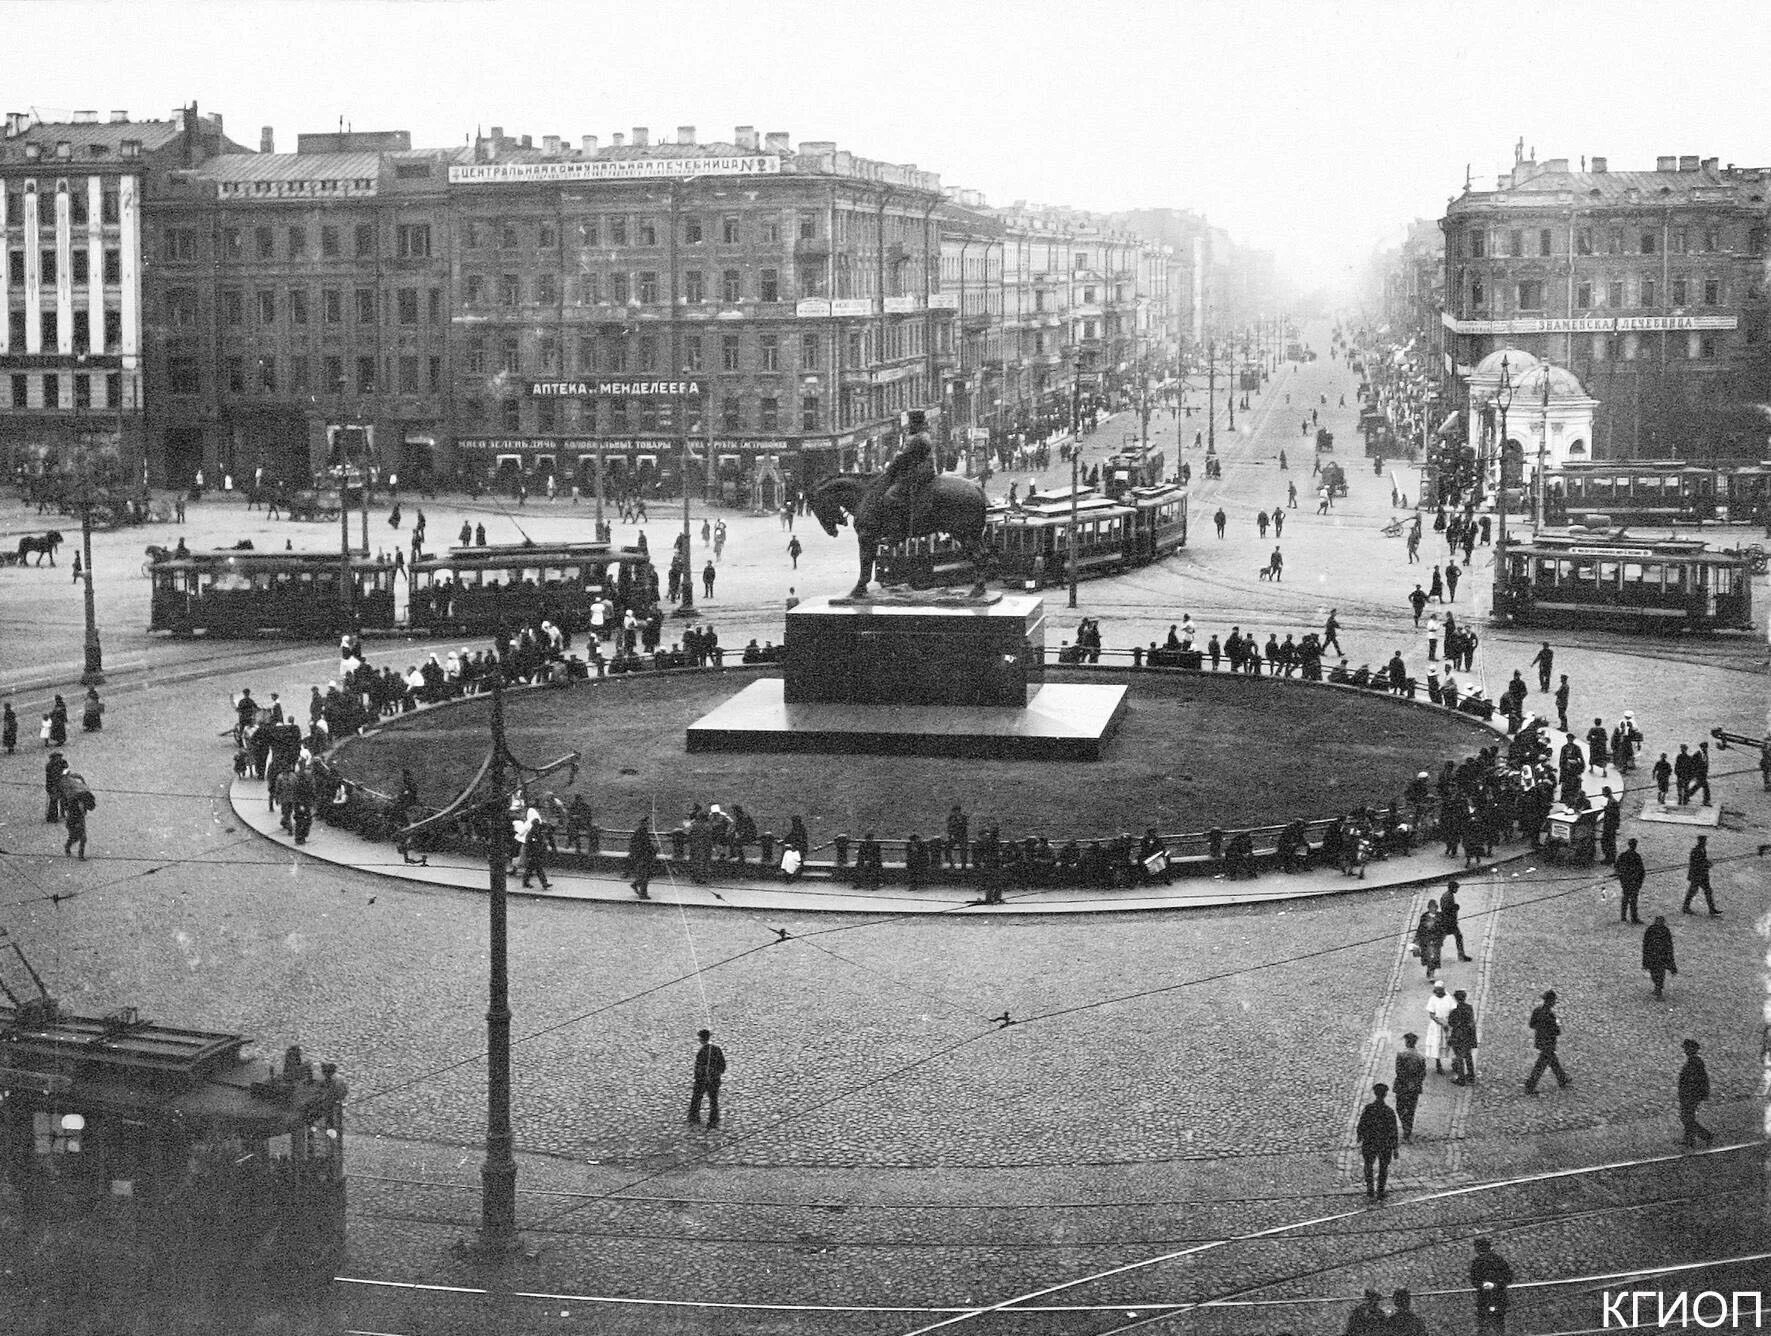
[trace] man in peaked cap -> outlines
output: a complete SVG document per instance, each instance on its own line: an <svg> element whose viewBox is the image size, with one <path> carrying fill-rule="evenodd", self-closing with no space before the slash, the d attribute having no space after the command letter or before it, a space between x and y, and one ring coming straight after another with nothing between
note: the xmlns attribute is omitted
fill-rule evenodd
<svg viewBox="0 0 1771 1336"><path fill-rule="evenodd" d="M1707 1146L1714 1141L1714 1133L1697 1121L1698 1106L1710 1098L1711 1091L1706 1065L1698 1055L1701 1047L1697 1040L1687 1039L1682 1042L1687 1059L1678 1076L1678 1100L1682 1131L1682 1144L1687 1147L1694 1146L1696 1137L1701 1137Z"/></svg>
<svg viewBox="0 0 1771 1336"><path fill-rule="evenodd" d="M1385 1102L1390 1086L1380 1081L1372 1086L1374 1099L1362 1109L1356 1130L1363 1166L1368 1200L1383 1200L1387 1195L1387 1180L1390 1164L1399 1145L1399 1124L1395 1111ZM1374 1188L1374 1164L1376 1171Z"/></svg>

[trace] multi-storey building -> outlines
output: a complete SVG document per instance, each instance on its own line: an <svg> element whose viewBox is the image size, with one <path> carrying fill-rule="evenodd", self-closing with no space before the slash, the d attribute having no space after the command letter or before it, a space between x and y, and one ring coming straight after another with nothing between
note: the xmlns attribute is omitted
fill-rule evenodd
<svg viewBox="0 0 1771 1336"><path fill-rule="evenodd" d="M1005 427L1016 428L1039 415L1059 412L1068 401L1071 376L1067 328L1070 295L1068 233L1038 211L1029 211L1022 205L1002 212L1005 225L1003 260L1003 336L1005 372L1001 411Z"/></svg>
<svg viewBox="0 0 1771 1336"><path fill-rule="evenodd" d="M156 476L182 483L203 467L211 484L231 476L242 485L262 468L267 478L300 479L329 462L339 427L362 426L380 470L412 477L442 463L439 451L448 434L449 220L445 189L450 152L411 152L409 135L399 131L300 136L296 153L275 153L267 129L258 152L213 157L190 171L171 172L148 201L149 363L148 439Z"/></svg>
<svg viewBox="0 0 1771 1336"><path fill-rule="evenodd" d="M1718 166L1716 158L1660 157L1653 172L1613 172L1600 156L1572 170L1567 159L1532 162L1521 157L1493 191L1464 190L1443 216L1446 351L1465 375L1497 349L1513 346L1569 369L1598 402L1593 447L1596 457L1763 456L1766 430L1759 408L1771 389L1771 346L1767 342L1766 256L1768 171Z"/></svg>
<svg viewBox="0 0 1771 1336"><path fill-rule="evenodd" d="M219 117L199 116L194 105L166 120L132 121L120 110L101 123L95 113L77 113L73 122L43 122L21 113L8 114L0 147L0 366L0 454L9 470L71 464L80 444L100 445L115 453L118 471L141 478L144 326L143 201L169 173L237 147L226 142Z"/></svg>
<svg viewBox="0 0 1771 1336"><path fill-rule="evenodd" d="M939 291L930 300L957 314L951 346L938 337L935 360L940 374L943 435L949 453L954 452L968 438L963 434L1001 426L1005 385L1004 272L1005 229L1002 220L987 208L978 191L952 191L952 202L940 212L941 274Z"/></svg>

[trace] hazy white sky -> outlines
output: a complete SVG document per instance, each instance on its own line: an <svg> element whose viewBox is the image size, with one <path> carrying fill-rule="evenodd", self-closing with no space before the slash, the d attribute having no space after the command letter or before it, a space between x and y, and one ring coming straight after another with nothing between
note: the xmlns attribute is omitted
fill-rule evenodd
<svg viewBox="0 0 1771 1336"><path fill-rule="evenodd" d="M1531 6L1295 0L652 0L132 0L113 4L0 2L0 71L9 109L126 109L159 117L188 99L224 115L231 136L252 147L267 123L287 150L299 130L409 128L417 145L458 144L479 125L515 133L607 136L643 124L658 138L691 123L706 141L745 123L940 172L944 184L981 189L993 205L1025 200L1101 209L1169 205L1199 209L1243 243L1274 249L1283 272L1307 286L1337 284L1414 216L1437 217L1471 169L1479 185L1509 165L1517 138L1544 157L1606 155L1614 169L1652 168L1656 154L1695 153L1745 165L1771 165L1770 1L1766 0L1548 0Z"/></svg>

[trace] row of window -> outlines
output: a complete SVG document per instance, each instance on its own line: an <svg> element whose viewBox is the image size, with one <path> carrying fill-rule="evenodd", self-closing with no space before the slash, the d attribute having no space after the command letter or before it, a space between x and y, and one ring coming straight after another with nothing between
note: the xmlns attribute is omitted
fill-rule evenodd
<svg viewBox="0 0 1771 1336"><path fill-rule="evenodd" d="M513 333L496 338L479 332L471 336L466 344L465 371L471 375L535 372L544 375L567 371L621 373L666 371L668 340L655 334L582 334L575 340L576 363L568 368L563 361L565 346L557 335L542 334L527 341ZM798 336L798 363L792 367L784 366L783 355L793 337L769 333L746 334L730 333L717 336L717 369L723 372L804 372L822 370L826 355L824 334L805 333ZM844 365L855 366L922 356L927 346L921 322L894 322L879 330L851 331L846 336ZM680 342L683 370L708 371L707 342L700 334L685 335Z"/></svg>
<svg viewBox="0 0 1771 1336"><path fill-rule="evenodd" d="M1613 279L1601 288L1588 279L1577 282L1574 291L1574 307L1578 310L1592 309L1599 305L1615 308L1649 308L1659 305L1660 289L1658 275L1643 275L1631 280ZM1703 278L1699 289L1687 275L1674 275L1667 286L1668 304L1676 308L1691 305L1694 293L1701 293L1701 305L1713 307L1722 305L1725 292L1723 281L1717 278ZM1526 311L1544 310L1546 306L1546 283L1542 280L1521 280L1514 285L1515 309ZM1488 286L1483 276L1472 276L1469 281L1469 307L1480 312L1488 303ZM1634 289L1635 301L1627 300L1631 285Z"/></svg>
<svg viewBox="0 0 1771 1336"><path fill-rule="evenodd" d="M299 395L317 392L332 395L373 395L383 392L403 394L441 393L444 360L439 356L404 355L382 359L366 355L350 360L336 354L313 358L303 354L280 359L271 353L248 358L236 354L222 358L220 370L221 388L234 395ZM192 349L182 347L171 351L167 363L169 392L191 396L201 393L200 361Z"/></svg>
<svg viewBox="0 0 1771 1336"><path fill-rule="evenodd" d="M68 192L71 225L85 227L89 222L89 197L85 189L73 184ZM19 225L24 217L25 183L15 183L7 189L7 222L12 225ZM101 195L101 223L109 225L118 225L120 217L118 189L113 185L104 188ZM53 193L44 182L38 182L40 228L53 227Z"/></svg>
<svg viewBox="0 0 1771 1336"><path fill-rule="evenodd" d="M250 230L252 258L263 262L279 259L299 260L309 257L309 229L304 225L290 225L283 229L283 254L278 253L278 228L262 224ZM198 229L191 227L168 227L161 235L161 257L168 262L191 262L198 259ZM432 255L432 230L429 224L402 224L395 227L395 253L398 258L424 258ZM247 228L224 225L215 235L216 258L222 262L244 261L247 257ZM359 260L377 255L378 236L375 223L359 223L353 226L353 256ZM319 226L319 253L322 258L341 258L344 253L342 228L331 225Z"/></svg>
<svg viewBox="0 0 1771 1336"><path fill-rule="evenodd" d="M661 302L660 274L656 271L582 274L569 286L577 304L614 303L622 306L633 300L645 306ZM526 304L526 298L541 306L558 304L564 287L560 275L544 272L527 281L518 274L498 274L495 288L498 306L515 307ZM765 267L756 272L753 295L758 302L773 303L784 301L780 270ZM747 296L743 272L737 268L720 271L717 292L719 301L733 305ZM687 304L702 304L709 301L707 275L697 268L683 272L680 296ZM467 274L463 280L463 304L469 308L486 306L492 285L489 275ZM806 270L802 275L802 290L821 294L824 287L822 268Z"/></svg>
<svg viewBox="0 0 1771 1336"><path fill-rule="evenodd" d="M530 401L508 398L492 402L471 398L463 401L464 429L471 432L490 429L513 434L602 433L612 434L668 432L679 429L674 404L649 398L610 398L586 402L539 399ZM723 431L781 431L787 426L792 405L775 396L758 396L753 403L739 394L726 394L716 400L717 423ZM821 424L821 397L807 394L799 397L799 431L818 431ZM705 430L696 407L690 406L690 431Z"/></svg>
<svg viewBox="0 0 1771 1336"><path fill-rule="evenodd" d="M1712 223L1698 227L1646 227L1635 229L1619 224L1602 229L1590 227L1575 228L1573 242L1575 254L1585 256L1600 254L1657 254L1663 246L1670 253L1717 253L1724 249L1725 238L1721 226ZM1515 228L1494 233L1492 244L1488 231L1475 227L1465 233L1467 257L1482 258L1491 250L1496 257L1550 256L1555 253L1555 239L1561 229L1543 228L1533 229ZM1747 231L1747 253L1761 256L1765 251L1766 229L1757 225Z"/></svg>
<svg viewBox="0 0 1771 1336"><path fill-rule="evenodd" d="M120 372L63 374L51 373L11 373L7 378L9 393L8 407L16 411L72 409L114 409L122 406L122 376ZM96 397L95 391L102 387L103 399Z"/></svg>
<svg viewBox="0 0 1771 1336"><path fill-rule="evenodd" d="M463 249L497 248L514 249L532 247L546 251L559 247L561 229L555 219L469 219L460 222ZM668 227L668 220L648 216L602 215L579 218L567 225L567 230L580 246L660 246L661 229ZM682 245L701 245L713 240L722 245L746 244L746 215L729 214L710 220L693 214L680 217ZM748 215L757 243L779 245L785 232L782 214ZM807 213L789 222L800 239L815 239L818 234L818 215Z"/></svg>
<svg viewBox="0 0 1771 1336"><path fill-rule="evenodd" d="M80 248L69 251L70 280L74 286L86 286L91 280L90 256L87 249ZM106 248L102 254L102 283L109 285L119 285L121 281L121 254L118 248ZM47 287L55 286L59 276L58 253L53 248L40 251L40 283ZM11 284L22 287L26 281L26 252L21 249L12 249L8 256L8 277Z"/></svg>
<svg viewBox="0 0 1771 1336"><path fill-rule="evenodd" d="M91 352L91 323L89 309L76 309L70 312L72 345L77 352ZM121 352L122 320L120 310L103 311L104 351L108 353ZM23 352L27 345L27 316L25 311L14 309L8 313L9 348L14 352ZM39 331L42 348L52 350L59 346L58 312L44 309L39 316Z"/></svg>
<svg viewBox="0 0 1771 1336"><path fill-rule="evenodd" d="M378 313L377 288L354 288L350 305L357 326L367 326L387 321L404 326L446 323L441 289L406 287L381 291ZM254 290L251 305L257 326L266 327L277 325L280 307L291 326L308 326L312 315L309 289L291 287L281 296L273 289ZM165 294L165 320L171 327L194 327L199 321L199 294L195 288L168 288ZM247 298L243 290L228 288L218 292L218 316L223 325L237 327L246 324ZM348 299L344 289L327 288L320 291L319 314L321 323L330 326L344 325Z"/></svg>

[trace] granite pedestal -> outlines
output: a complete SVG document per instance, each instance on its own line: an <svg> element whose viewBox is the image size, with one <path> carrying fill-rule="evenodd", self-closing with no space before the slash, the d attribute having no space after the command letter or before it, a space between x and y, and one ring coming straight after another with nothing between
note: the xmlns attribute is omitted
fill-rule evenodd
<svg viewBox="0 0 1771 1336"><path fill-rule="evenodd" d="M1103 754L1126 708L1126 689L1120 685L1044 684L1044 619L1042 599L1026 595L1006 595L990 600L809 600L788 612L782 678L761 678L691 725L686 734L687 751L809 752L1026 759L1095 760Z"/></svg>

